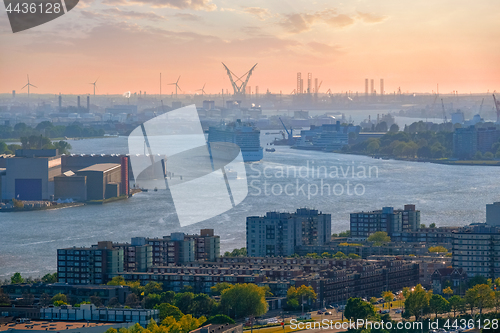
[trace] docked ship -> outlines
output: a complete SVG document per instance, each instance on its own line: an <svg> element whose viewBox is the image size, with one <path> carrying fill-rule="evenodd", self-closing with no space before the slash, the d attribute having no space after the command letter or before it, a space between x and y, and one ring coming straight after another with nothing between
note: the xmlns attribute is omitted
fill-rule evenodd
<svg viewBox="0 0 500 333"><path fill-rule="evenodd" d="M260 130L249 124L243 124L239 119L234 123L227 124L223 123L217 126L210 126L208 132L208 138L207 142L210 148L219 148L224 146L224 143L228 143L237 145L241 151L244 162L253 162L260 161L263 157L263 149L260 144Z"/></svg>

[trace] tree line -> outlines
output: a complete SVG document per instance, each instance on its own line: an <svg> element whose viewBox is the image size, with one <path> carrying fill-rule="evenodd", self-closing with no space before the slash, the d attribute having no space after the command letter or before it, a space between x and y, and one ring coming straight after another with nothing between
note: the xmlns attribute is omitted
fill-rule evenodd
<svg viewBox="0 0 500 333"><path fill-rule="evenodd" d="M14 126L6 125L0 125L0 139L17 139L23 137L28 137L33 135L38 136L42 135L49 138L58 138L63 137L78 138L103 136L105 132L103 129L97 129L90 127L84 127L79 121L66 126L62 125L55 125L49 121L43 121L35 127L31 127L25 123L18 123Z"/></svg>

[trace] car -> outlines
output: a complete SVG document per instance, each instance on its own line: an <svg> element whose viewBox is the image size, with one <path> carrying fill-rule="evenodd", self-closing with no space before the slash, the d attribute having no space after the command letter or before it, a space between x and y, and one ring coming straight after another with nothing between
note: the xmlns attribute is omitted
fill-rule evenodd
<svg viewBox="0 0 500 333"><path fill-rule="evenodd" d="M396 308L395 313L399 314L403 312L402 311L401 309L397 309Z"/></svg>
<svg viewBox="0 0 500 333"><path fill-rule="evenodd" d="M386 314L390 312L390 311L386 309L387 310L382 310L381 312L382 314Z"/></svg>
<svg viewBox="0 0 500 333"><path fill-rule="evenodd" d="M326 308L322 308L321 310L322 312L326 312L328 310Z"/></svg>
<svg viewBox="0 0 500 333"><path fill-rule="evenodd" d="M320 309L319 311L318 309L317 314L323 314L323 313Z"/></svg>
<svg viewBox="0 0 500 333"><path fill-rule="evenodd" d="M327 311L323 314L328 315L332 315L332 312L328 311Z"/></svg>
<svg viewBox="0 0 500 333"><path fill-rule="evenodd" d="M330 305L328 305L327 308L330 309L334 309L334 306Z"/></svg>

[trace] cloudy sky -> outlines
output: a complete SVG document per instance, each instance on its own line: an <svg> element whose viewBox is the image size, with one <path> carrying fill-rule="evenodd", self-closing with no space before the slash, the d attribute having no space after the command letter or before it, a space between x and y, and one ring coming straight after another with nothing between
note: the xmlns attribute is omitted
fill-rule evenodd
<svg viewBox="0 0 500 333"><path fill-rule="evenodd" d="M117 93L147 91L149 95L159 93L159 72L163 78L163 93L171 93L173 87L166 85L182 76L179 84L184 91L193 92L206 84L206 93L216 93L231 87L221 63L222 61L237 74L243 74L257 62L257 67L250 81L253 90L258 85L261 93L267 89L288 94L295 88L296 72L311 73L322 82L322 91L364 91L364 78L385 79L387 94L400 88L405 92L432 92L439 82L440 92L450 92L456 90L460 93L500 90L500 0L442 0L438 1L380 0L321 1L286 0L81 0L76 8L60 18L41 26L12 34L4 7L0 11L0 93L18 90L26 83L26 73L37 87L36 93L86 94L92 91L91 83L99 77L98 93Z"/></svg>

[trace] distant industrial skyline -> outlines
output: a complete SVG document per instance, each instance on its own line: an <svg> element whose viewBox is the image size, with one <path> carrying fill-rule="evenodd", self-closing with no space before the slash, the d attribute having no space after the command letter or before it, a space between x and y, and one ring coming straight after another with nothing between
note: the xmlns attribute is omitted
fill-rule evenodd
<svg viewBox="0 0 500 333"><path fill-rule="evenodd" d="M256 0L249 4L240 0L164 0L160 1L138 0L82 0L72 12L42 26L12 35L5 11L0 13L0 93L22 92L28 74L38 88L30 93L94 94L92 82L99 78L96 94L119 94L143 91L156 95L160 93L158 76L162 72L162 95L175 94L175 85L167 85L181 76L182 90L191 95L203 87L206 94L216 94L232 88L221 61L237 75L241 75L259 62L249 82L253 93L257 85L262 95L268 90L274 93L290 94L297 86L297 73L301 72L307 88L308 72L321 83L321 91L351 91L365 94L365 79L374 80L375 90L379 91L380 79L384 79L384 91L389 94L401 88L402 92L433 92L439 83L439 93L486 93L500 90L500 2L493 0L485 0L473 3L465 0L443 0L438 3L388 0L378 1L359 0L354 3L335 1L304 2L299 0L279 1Z"/></svg>

